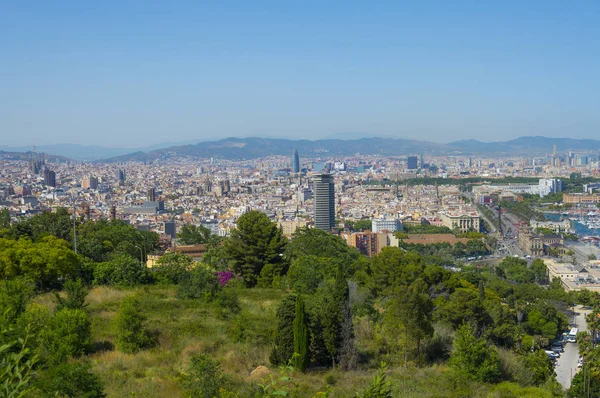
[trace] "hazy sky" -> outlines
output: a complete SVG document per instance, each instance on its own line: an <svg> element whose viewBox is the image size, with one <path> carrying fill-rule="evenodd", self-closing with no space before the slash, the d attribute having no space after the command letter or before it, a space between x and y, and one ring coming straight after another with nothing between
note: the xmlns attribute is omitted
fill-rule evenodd
<svg viewBox="0 0 600 398"><path fill-rule="evenodd" d="M340 1L155 1L64 1L17 1L0 3L0 145L83 143L111 146L143 146L165 141L218 139L230 136L260 136L316 139L331 136L381 135L446 142L469 137L493 142L529 134L600 139L600 1Z"/></svg>

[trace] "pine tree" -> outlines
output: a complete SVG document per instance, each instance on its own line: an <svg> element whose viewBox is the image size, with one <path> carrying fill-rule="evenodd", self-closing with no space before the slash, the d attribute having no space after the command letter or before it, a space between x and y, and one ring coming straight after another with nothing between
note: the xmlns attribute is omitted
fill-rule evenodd
<svg viewBox="0 0 600 398"><path fill-rule="evenodd" d="M305 305L302 298L298 297L295 304L294 333L294 353L297 354L294 361L295 367L301 371L303 371L308 367L310 359L308 327L306 318Z"/></svg>

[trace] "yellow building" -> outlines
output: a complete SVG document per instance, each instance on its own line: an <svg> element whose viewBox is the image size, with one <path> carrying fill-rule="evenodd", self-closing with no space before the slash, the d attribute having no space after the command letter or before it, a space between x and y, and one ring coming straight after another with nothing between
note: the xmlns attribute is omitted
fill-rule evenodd
<svg viewBox="0 0 600 398"><path fill-rule="evenodd" d="M573 193L563 193L563 204L593 204L600 203L600 194L595 194Z"/></svg>
<svg viewBox="0 0 600 398"><path fill-rule="evenodd" d="M290 237L295 233L297 229L307 227L308 223L306 220L301 219L297 219L293 220L283 221L278 221L277 226L282 229L283 236Z"/></svg>

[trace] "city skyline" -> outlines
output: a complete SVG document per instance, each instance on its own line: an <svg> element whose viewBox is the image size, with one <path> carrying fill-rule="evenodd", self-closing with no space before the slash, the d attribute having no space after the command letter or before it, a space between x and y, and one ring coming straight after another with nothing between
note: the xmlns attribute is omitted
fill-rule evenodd
<svg viewBox="0 0 600 398"><path fill-rule="evenodd" d="M499 4L451 5L442 2L403 4L384 3L375 8L348 2L341 7L311 2L303 5L242 3L228 6L184 2L177 5L105 2L99 5L72 2L30 6L15 3L2 7L6 22L0 32L6 39L0 74L4 94L0 99L2 146L67 143L139 147L168 140L213 140L233 136L308 138L367 136L399 137L442 142L475 138L485 141L531 135L594 138L600 124L597 113L599 84L595 76L599 67L596 18L600 5L592 2L571 5L545 2L538 7L510 1Z"/></svg>

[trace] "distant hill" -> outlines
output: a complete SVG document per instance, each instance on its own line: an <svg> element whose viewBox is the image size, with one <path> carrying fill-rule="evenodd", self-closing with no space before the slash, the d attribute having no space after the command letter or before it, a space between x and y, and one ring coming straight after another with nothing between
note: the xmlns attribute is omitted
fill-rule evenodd
<svg viewBox="0 0 600 398"><path fill-rule="evenodd" d="M539 136L526 136L503 142L483 142L475 140L462 140L449 143L448 146L464 153L477 154L491 153L506 154L532 154L539 155L552 153L554 145L556 145L558 153L563 153L567 151L600 151L600 140L586 139L554 138Z"/></svg>
<svg viewBox="0 0 600 398"><path fill-rule="evenodd" d="M198 142L199 140L192 141L172 142L165 142L158 144L136 148L117 148L105 147L94 145L63 144L45 145L37 146L36 152L41 153L46 153L82 161L86 160L90 161L130 154L140 151L145 152L171 147L177 145L184 145ZM31 151L32 147L16 147L0 146L0 150L14 153L21 152L25 153Z"/></svg>
<svg viewBox="0 0 600 398"><path fill-rule="evenodd" d="M528 136L502 142L484 142L472 139L455 141L447 144L397 138L378 138L374 137L354 139L295 140L268 138L231 138L196 143L196 140L177 143L164 143L137 149L113 148L67 144L61 144L38 147L38 151L58 156L63 159L86 160L106 163L140 161L150 161L180 157L236 159L253 159L274 155L290 155L293 149L297 149L303 157L326 157L364 155L396 156L417 155L422 152L428 155L450 154L455 155L531 155L540 156L552 152L555 143L560 154L569 151L600 151L600 140L563 138L553 138L538 136ZM0 147L8 153L28 153L30 148L16 148Z"/></svg>
<svg viewBox="0 0 600 398"><path fill-rule="evenodd" d="M552 138L536 136L537 137L522 137L504 142L483 142L476 140L464 140L443 144L424 141L390 138L364 138L349 140L335 139L313 140L297 140L262 138L228 138L216 141L203 142L193 145L181 145L147 152L139 151L102 160L102 162L152 161L158 159L167 159L180 156L201 158L252 159L273 155L289 155L293 149L297 149L301 155L307 157L369 155L394 156L404 156L423 152L427 154L456 154L471 155L484 154L543 155L552 152L555 143L559 152L564 152L569 150L578 151L600 150L600 140L579 140L567 138Z"/></svg>
<svg viewBox="0 0 600 398"><path fill-rule="evenodd" d="M232 159L253 159L273 155L290 155L293 149L297 149L301 156L313 157L322 156L338 156L367 155L398 156L423 152L436 153L446 151L446 145L422 141L385 138L364 138L353 140L330 139L320 140L297 140L262 138L251 137L253 138L231 138L215 141L203 142L193 145L177 146L153 151L143 154L139 152L103 160L103 162L150 161L157 159L167 159L173 157L182 156L206 158L210 157Z"/></svg>
<svg viewBox="0 0 600 398"><path fill-rule="evenodd" d="M7 159L14 160L29 160L31 152L13 152L0 150L0 157ZM71 161L73 160L63 156L59 156L50 154L47 154L46 157L49 162L62 162Z"/></svg>

